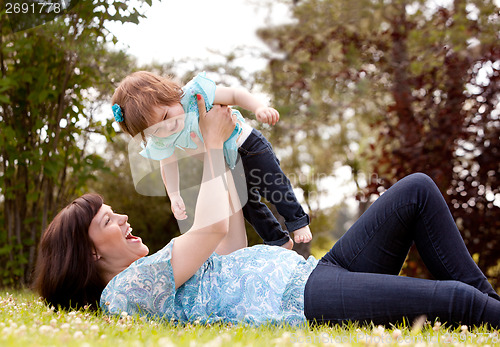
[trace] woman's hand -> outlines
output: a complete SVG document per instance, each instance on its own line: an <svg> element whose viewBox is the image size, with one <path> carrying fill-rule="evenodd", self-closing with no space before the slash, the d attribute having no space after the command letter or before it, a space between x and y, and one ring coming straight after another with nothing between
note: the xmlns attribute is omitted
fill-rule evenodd
<svg viewBox="0 0 500 347"><path fill-rule="evenodd" d="M198 108L200 117L199 122L200 129L202 133L206 147L212 149L222 148L223 144L230 136L236 125L236 118L233 116L230 107L219 105L214 105L212 109L208 112L206 112L205 103L202 96L198 94L197 97Z"/></svg>

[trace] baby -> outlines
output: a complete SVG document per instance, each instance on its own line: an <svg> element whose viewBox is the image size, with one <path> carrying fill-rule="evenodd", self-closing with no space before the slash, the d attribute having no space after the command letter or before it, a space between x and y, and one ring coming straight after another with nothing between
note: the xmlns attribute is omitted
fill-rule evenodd
<svg viewBox="0 0 500 347"><path fill-rule="evenodd" d="M192 149L198 146L195 140L202 141L202 136L198 124L199 116L196 99L203 97L207 110L211 109L214 104L239 106L254 113L259 121L273 125L280 119L278 111L261 103L257 98L246 90L218 86L202 72L182 88L171 79L162 77L146 71L140 71L131 74L124 79L114 93L112 100L114 116L123 131L133 136L142 133L146 143L141 155L161 162L162 176L175 218L179 220L187 218L184 202L179 192L179 176L174 153L175 147ZM295 242L309 242L312 238L309 226L309 217L298 203L289 180L283 172L269 142L260 132L248 125L238 111L232 110L237 120L234 131L224 144L224 157L229 167L234 169L239 153L244 169L248 194L248 201L243 208L243 216L253 227L266 244L280 246L291 249L293 245L288 233L284 231L270 210L261 200L261 195L276 206L278 213L284 217L288 232L293 232ZM170 120L167 126L161 124L165 120ZM148 135L143 135L146 128Z"/></svg>

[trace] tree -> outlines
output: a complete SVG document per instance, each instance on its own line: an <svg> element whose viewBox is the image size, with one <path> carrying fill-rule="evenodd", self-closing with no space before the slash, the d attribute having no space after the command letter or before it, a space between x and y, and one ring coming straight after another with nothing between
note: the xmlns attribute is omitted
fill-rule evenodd
<svg viewBox="0 0 500 347"><path fill-rule="evenodd" d="M497 263L499 210L498 203L499 80L498 7L491 1L457 0L439 8L432 1L377 0L343 1L301 0L293 8L294 22L280 27L261 30L260 35L277 53L269 63L269 88L275 100L294 121L293 138L303 148L292 152L291 161L301 165L317 162L327 153L334 153L316 167L330 169L333 162L340 161L351 166L355 179L360 175L365 177L368 187L357 196L365 204L397 180L410 173L420 171L427 173L435 180L445 197L460 228L471 253L477 254L479 265L484 271Z"/></svg>
<svg viewBox="0 0 500 347"><path fill-rule="evenodd" d="M486 272L499 261L500 236L497 232L500 225L500 204L498 200L499 189L500 159L499 145L500 129L498 104L500 93L500 46L498 42L498 8L492 2L456 0L450 3L448 7L438 9L426 18L421 7L411 16L400 3L395 7L391 25L392 46L388 57L394 69L385 68L392 76L393 86L391 90L394 101L387 107L387 121L373 125L375 129L382 129L378 140L380 153L374 158L374 172L386 181L385 186L410 173L420 171L429 174L437 184L444 196L461 231L470 252L475 255L481 269ZM380 181L368 187L368 194L377 194Z"/></svg>
<svg viewBox="0 0 500 347"><path fill-rule="evenodd" d="M2 11L0 19L1 40L0 65L2 76L0 83L0 190L3 200L0 259L3 265L1 276L4 285L26 284L33 266L39 237L56 211L82 190L88 180L94 177L96 170L104 169L104 161L92 150L89 139L96 133L101 133L110 138L115 135L110 122L96 120L95 113L103 99L109 96L112 86L108 81L114 76L121 76L121 69L134 62L121 52L110 51L109 44L117 39L103 27L107 21L136 22L142 16L137 7L145 2L151 4L150 0L136 2L134 7L127 2L101 1L81 1L61 16L43 25L28 30L13 32L7 22L14 19Z"/></svg>

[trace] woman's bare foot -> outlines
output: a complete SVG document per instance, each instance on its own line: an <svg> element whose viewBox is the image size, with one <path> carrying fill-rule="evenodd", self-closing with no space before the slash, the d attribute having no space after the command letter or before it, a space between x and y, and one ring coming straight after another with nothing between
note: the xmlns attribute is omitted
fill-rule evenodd
<svg viewBox="0 0 500 347"><path fill-rule="evenodd" d="M282 247L289 250L292 250L294 243L291 238L289 241L281 246Z"/></svg>
<svg viewBox="0 0 500 347"><path fill-rule="evenodd" d="M310 226L306 226L296 230L293 232L294 236L294 241L297 243L307 243L311 241L312 239L312 234L309 227Z"/></svg>

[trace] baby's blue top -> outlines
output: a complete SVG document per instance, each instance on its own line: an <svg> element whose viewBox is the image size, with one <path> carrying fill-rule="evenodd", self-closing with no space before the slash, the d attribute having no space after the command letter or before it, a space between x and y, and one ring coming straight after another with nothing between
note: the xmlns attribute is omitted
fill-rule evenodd
<svg viewBox="0 0 500 347"><path fill-rule="evenodd" d="M306 260L295 252L276 246L259 245L238 250L228 255L212 254L191 278L176 290L171 263L173 240L154 255L137 260L110 281L101 295L100 306L106 313L117 314L124 312L183 322L195 322L206 323L221 322L242 323L257 325L266 323L300 325L306 322L304 314L304 290L306 281L318 262L312 255Z"/></svg>
<svg viewBox="0 0 500 347"><path fill-rule="evenodd" d="M183 87L183 94L181 101L185 114L184 128L179 132L166 137L151 136L148 140L145 148L140 154L145 157L157 160L161 160L169 157L174 153L175 147L182 148L198 148L190 135L193 131L199 138L203 140L199 127L199 113L197 105L196 94L201 94L204 99L207 112L213 107L215 96L216 85L214 81L206 77L204 72L200 73ZM236 126L231 135L224 143L223 150L226 161L230 168L234 168L237 160L238 148L236 141L242 130L240 124L236 122ZM239 111L233 109L231 113L235 114L240 122L244 122L244 119Z"/></svg>

